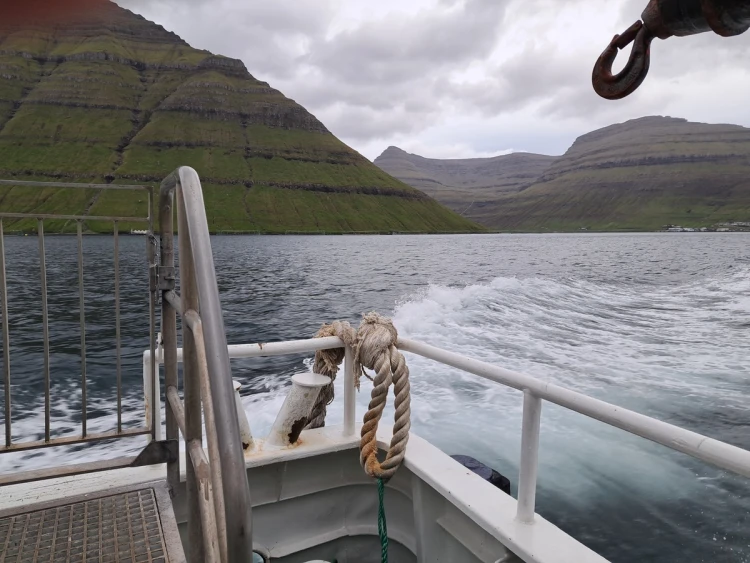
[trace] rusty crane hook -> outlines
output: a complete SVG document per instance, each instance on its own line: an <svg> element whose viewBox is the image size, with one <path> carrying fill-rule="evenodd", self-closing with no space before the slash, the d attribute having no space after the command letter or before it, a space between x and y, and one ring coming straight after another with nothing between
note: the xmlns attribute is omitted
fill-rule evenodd
<svg viewBox="0 0 750 563"><path fill-rule="evenodd" d="M637 89L647 76L650 65L650 45L654 37L640 19L620 35L616 35L598 59L593 70L592 80L594 89L601 97L611 100L621 99L629 95ZM612 73L612 66L620 50L633 43L632 50L628 61L624 68L614 76Z"/></svg>
<svg viewBox="0 0 750 563"><path fill-rule="evenodd" d="M626 97L638 88L645 78L649 70L650 45L654 38L665 39L675 36L682 37L712 31L723 37L731 37L741 34L750 29L750 0L650 0L641 16L641 21L637 22L621 35L616 35L597 61L593 73L593 89L601 96L607 99L614 100ZM628 62L623 70L615 75L612 74L612 66L619 51L626 47L633 42L633 49Z"/></svg>

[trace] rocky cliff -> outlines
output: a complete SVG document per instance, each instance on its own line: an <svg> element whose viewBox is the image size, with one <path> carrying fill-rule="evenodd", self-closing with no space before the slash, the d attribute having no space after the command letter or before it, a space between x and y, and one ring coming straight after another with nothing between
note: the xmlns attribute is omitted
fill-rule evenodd
<svg viewBox="0 0 750 563"><path fill-rule="evenodd" d="M332 135L311 113L267 84L254 78L240 61L194 49L173 33L106 0L29 0L0 6L0 177L56 179L83 181L156 183L180 164L195 167L203 180L209 220L214 231L472 231L479 227L447 210L425 194L389 176ZM144 213L144 201L123 194L0 188L0 205L3 210L127 215Z"/></svg>
<svg viewBox="0 0 750 563"><path fill-rule="evenodd" d="M391 146L374 161L376 165L393 176L433 197L445 205L468 218L480 222L490 222L500 195L516 192L532 183L555 161L555 157L528 153L516 153L489 158L457 159L430 159L406 152L399 148Z"/></svg>
<svg viewBox="0 0 750 563"><path fill-rule="evenodd" d="M746 221L750 219L750 129L735 125L697 123L677 118L651 116L609 126L582 136L530 186L517 194L502 199L493 220L495 228L540 230L550 229L573 230L581 228L608 230L655 230L669 223L692 227L709 226L722 221Z"/></svg>
<svg viewBox="0 0 750 563"><path fill-rule="evenodd" d="M431 194L445 204L492 229L540 231L551 230L656 230L669 223L690 227L707 227L721 222L750 221L750 129L735 125L697 123L678 118L651 116L612 125L580 136L563 156L556 158L522 154L490 159L452 160L436 161L407 154L391 147L375 161L396 177Z"/></svg>

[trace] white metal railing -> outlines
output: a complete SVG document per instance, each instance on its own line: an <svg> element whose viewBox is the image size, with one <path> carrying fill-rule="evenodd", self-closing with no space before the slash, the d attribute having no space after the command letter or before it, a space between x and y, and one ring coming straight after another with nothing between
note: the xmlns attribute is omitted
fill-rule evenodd
<svg viewBox="0 0 750 563"><path fill-rule="evenodd" d="M530 524L534 521L541 411L544 400L683 453L718 467L750 478L750 451L705 436L539 379L410 339L399 339L397 345L400 350L421 356L523 392L522 439L519 472L517 519ZM270 343L228 345L229 358L252 358L307 353L319 350L345 347L338 337L321 338ZM344 393L344 416L343 433L348 436L355 434L355 394L352 350L346 346ZM149 362L150 354L147 350L144 354L144 371ZM182 361L182 351L178 349L178 361ZM157 362L161 361L157 351Z"/></svg>

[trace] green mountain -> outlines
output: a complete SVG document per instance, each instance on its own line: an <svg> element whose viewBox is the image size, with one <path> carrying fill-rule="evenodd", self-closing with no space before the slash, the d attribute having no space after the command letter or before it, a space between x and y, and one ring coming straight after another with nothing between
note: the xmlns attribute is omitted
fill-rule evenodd
<svg viewBox="0 0 750 563"><path fill-rule="evenodd" d="M555 161L533 185L503 200L494 217L494 227L504 229L541 230L576 230L583 227L598 230L656 230L668 224L696 227L710 226L720 222L750 220L750 129L735 125L717 125L689 122L685 119L651 116L613 125L581 136L562 157Z"/></svg>
<svg viewBox="0 0 750 563"><path fill-rule="evenodd" d="M534 179L516 185L486 202L481 211L468 216L492 229L520 231L572 230L657 230L669 224L691 227L707 227L723 222L750 222L750 129L735 125L697 123L678 118L651 116L612 125L579 137L564 155L555 159ZM427 189L407 173L391 170L395 176L411 184ZM533 162L527 162L517 176L533 174ZM436 192L429 192L446 205L452 206L454 201ZM502 182L504 171L499 170L496 177Z"/></svg>
<svg viewBox="0 0 750 563"><path fill-rule="evenodd" d="M501 196L516 192L532 183L555 161L557 157L527 153L515 153L488 158L456 159L431 159L405 152L401 148L390 146L373 163L393 176L426 193L453 210L468 218L481 224L491 225Z"/></svg>
<svg viewBox="0 0 750 563"><path fill-rule="evenodd" d="M0 5L0 178L157 184L178 165L194 166L203 179L209 222L214 231L310 232L395 231L478 231L478 226L441 206L433 199L386 174L335 137L312 114L268 85L251 77L242 62L192 48L174 34L106 0L27 0ZM4 211L75 213L128 216L145 214L144 198L131 193L0 187L0 208ZM30 228L32 222L15 222L8 229ZM73 229L71 224L57 224L58 229ZM87 224L92 231L104 226Z"/></svg>

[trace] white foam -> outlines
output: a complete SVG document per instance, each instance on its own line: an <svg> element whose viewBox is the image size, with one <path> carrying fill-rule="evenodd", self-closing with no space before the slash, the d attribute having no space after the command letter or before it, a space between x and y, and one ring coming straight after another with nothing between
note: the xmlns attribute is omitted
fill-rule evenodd
<svg viewBox="0 0 750 563"><path fill-rule="evenodd" d="M697 426L703 410L742 408L748 399L743 376L748 346L742 332L735 329L739 316L750 309L750 301L744 295L750 287L744 270L731 276L674 287L612 286L577 280L497 278L488 283L462 287L430 286L396 304L392 315L400 334L538 377L664 419L679 415L678 423ZM493 465L515 483L520 442L521 394L449 367L410 354L406 356L411 370L413 429L449 453L471 454ZM629 481L645 494L682 496L689 490L688 482L696 482L694 472L662 448L548 404L543 409L540 487L554 488L557 480L564 479L570 502L583 502L594 490L590 484L605 479ZM143 442L141 438L82 450L74 447L0 456L0 470L56 464L135 453ZM262 437L269 431L285 395L285 383L271 376L252 383L270 390L243 398L254 435ZM38 433L44 423L40 404L14 426L14 435ZM342 377L336 381L337 401L329 407L329 425L343 420ZM127 421L141 421L142 403L139 397L126 398ZM357 396L358 418L365 412L369 398L370 384L363 380L363 389ZM90 432L114 427L114 415L89 421ZM59 400L56 405L67 418L72 397ZM384 424L392 420L392 406L385 411Z"/></svg>
<svg viewBox="0 0 750 563"><path fill-rule="evenodd" d="M401 335L523 372L666 420L679 412L682 423L690 423L690 412L739 406L748 399L738 367L742 366L748 345L731 325L732 316L749 304L742 295L750 285L742 271L727 279L668 288L645 288L638 286L605 286L579 280L497 278L490 283L463 287L432 286L399 303L392 316ZM515 481L520 444L521 394L443 365L408 354L412 385L413 429L450 453L468 453L493 464ZM570 502L581 502L593 491L592 480L628 481L644 494L684 496L696 475L667 450L552 405L545 405L543 414L540 487L555 487L555 482L563 478ZM272 393L244 398L255 433L268 431L282 400L283 388ZM358 417L364 413L369 399L369 386L365 383L358 397ZM329 407L329 421L334 424L343 418L340 399ZM336 380L337 397L342 395L341 380ZM383 419L386 424L393 411L389 407Z"/></svg>

